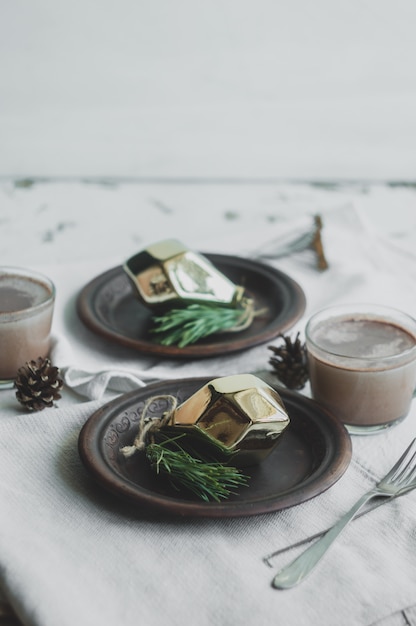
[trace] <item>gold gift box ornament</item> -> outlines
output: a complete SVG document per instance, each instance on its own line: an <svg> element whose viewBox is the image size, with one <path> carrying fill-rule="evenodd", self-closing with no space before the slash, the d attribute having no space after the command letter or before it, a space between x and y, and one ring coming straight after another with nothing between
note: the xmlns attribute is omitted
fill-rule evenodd
<svg viewBox="0 0 416 626"><path fill-rule="evenodd" d="M156 242L128 259L123 266L144 304L150 307L161 307L181 302L217 303L224 305L230 305L242 296L242 289L234 284L220 272L215 267L206 257L189 249L179 241L172 239Z"/></svg>
<svg viewBox="0 0 416 626"><path fill-rule="evenodd" d="M191 435L222 453L227 461L241 467L262 462L272 451L291 422L279 394L271 386L252 374L240 374L213 379L198 390L174 410L169 421L172 433L182 432Z"/></svg>
<svg viewBox="0 0 416 626"><path fill-rule="evenodd" d="M202 456L211 454L216 460L241 467L261 463L272 451L289 425L290 420L280 396L275 389L256 376L249 374L238 374L214 379L204 385L178 406L171 411L169 417L164 422L159 431L163 436L172 438L184 436L184 442L190 442L192 448L198 450Z"/></svg>
<svg viewBox="0 0 416 626"><path fill-rule="evenodd" d="M155 341L165 346L175 346L183 348L213 334L228 332L241 332L248 328L256 317L266 312L266 308L256 310L254 299L247 294L242 286L235 285L230 279L217 269L211 261L203 255L189 249L179 241L173 239L156 242L130 258L124 263L123 268L129 278L140 301L151 310L151 320L153 324L149 331Z"/></svg>
<svg viewBox="0 0 416 626"><path fill-rule="evenodd" d="M247 477L238 468L261 463L274 449L291 422L279 393L265 382L251 374L242 374L213 379L205 384L177 407L177 397L170 395L149 397L140 416L138 431L132 444L120 448L121 454L127 459L139 451L144 453L153 471L171 484L176 491L184 490L206 501L213 500L219 501L235 493L236 487L247 485ZM170 409L157 417L148 415L147 410L161 397L171 405Z"/></svg>

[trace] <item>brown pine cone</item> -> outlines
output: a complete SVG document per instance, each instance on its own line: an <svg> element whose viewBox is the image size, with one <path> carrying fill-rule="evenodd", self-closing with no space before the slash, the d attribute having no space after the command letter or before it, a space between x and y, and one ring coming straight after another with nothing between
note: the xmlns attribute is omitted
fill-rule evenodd
<svg viewBox="0 0 416 626"><path fill-rule="evenodd" d="M294 389L298 390L304 387L309 378L306 346L299 341L299 333L297 333L294 343L289 336L280 335L284 342L282 346L267 346L275 354L270 359L269 363L273 366L274 372L279 380L289 389Z"/></svg>
<svg viewBox="0 0 416 626"><path fill-rule="evenodd" d="M55 400L61 398L60 391L64 383L60 377L59 368L52 366L49 359L39 357L36 361L32 360L19 368L15 382L16 394L17 400L30 411L40 411L47 407L52 407Z"/></svg>

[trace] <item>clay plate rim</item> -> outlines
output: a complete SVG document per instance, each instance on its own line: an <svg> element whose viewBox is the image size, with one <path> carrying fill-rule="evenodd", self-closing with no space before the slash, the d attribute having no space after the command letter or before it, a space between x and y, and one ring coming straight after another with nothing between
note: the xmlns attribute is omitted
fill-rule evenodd
<svg viewBox="0 0 416 626"><path fill-rule="evenodd" d="M117 266L99 275L86 284L77 297L77 311L80 318L87 328L108 340L139 351L143 354L177 358L203 358L236 352L270 341L293 326L304 313L306 305L306 298L299 284L286 274L272 267L253 260L234 256L204 253L206 257L221 271L237 284L243 284L250 296L254 298L257 308L268 307L268 313L255 319L249 329L238 333L226 333L202 340L195 344L180 348L176 346L162 346L151 339L149 333L151 312L139 301L122 266Z"/></svg>
<svg viewBox="0 0 416 626"><path fill-rule="evenodd" d="M84 465L98 483L109 492L131 503L135 508L180 516L221 518L249 516L277 511L302 503L324 492L339 480L349 465L352 454L351 439L346 429L336 417L326 411L314 401L297 393L277 388L291 417L290 429L270 456L258 466L246 469L250 479L249 487L239 488L238 494L220 503L208 503L179 496L173 489L161 488L159 479L152 473L145 460L138 460L139 466L133 478L124 458L118 454L119 448L131 442L137 430L137 425L131 421L136 407L152 395L176 393L181 402L212 378L203 377L159 382L121 396L102 407L89 418L81 430L78 441L79 454ZM284 469L288 474L289 485L282 489L278 479L282 474L282 458L289 459Z"/></svg>

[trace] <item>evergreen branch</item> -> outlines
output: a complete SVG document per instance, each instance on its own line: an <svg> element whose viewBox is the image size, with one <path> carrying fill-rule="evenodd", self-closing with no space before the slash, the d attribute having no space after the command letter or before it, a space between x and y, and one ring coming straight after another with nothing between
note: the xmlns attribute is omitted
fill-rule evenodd
<svg viewBox="0 0 416 626"><path fill-rule="evenodd" d="M200 458L193 457L171 438L161 443L150 443L146 448L146 455L153 470L162 475L166 476L176 489L184 488L205 501L213 500L217 502L228 497L232 494L237 487L247 483L247 478L236 468L217 462L208 462ZM171 449L173 443L176 449Z"/></svg>
<svg viewBox="0 0 416 626"><path fill-rule="evenodd" d="M181 348L196 342L202 338L220 331L229 330L238 325L242 318L245 314L245 310L240 308L228 308L216 305L211 305L191 304L184 308L172 309L168 311L162 316L154 318L155 327L151 332L162 335L159 340L161 344L166 346L177 345Z"/></svg>

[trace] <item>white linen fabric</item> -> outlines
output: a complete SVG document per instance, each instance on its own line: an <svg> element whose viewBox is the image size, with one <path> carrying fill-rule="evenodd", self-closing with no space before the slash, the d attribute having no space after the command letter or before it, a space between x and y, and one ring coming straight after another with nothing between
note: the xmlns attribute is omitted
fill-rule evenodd
<svg viewBox="0 0 416 626"><path fill-rule="evenodd" d="M149 357L108 342L88 331L76 316L75 299L80 288L96 274L112 266L111 260L106 267L61 267L47 270L56 283L58 295L54 324L55 342L52 360L63 369L66 385L57 407L30 415L17 405L12 390L2 392L2 415L0 421L0 581L5 595L24 624L31 626L125 626L135 623L176 626L195 622L202 626L276 626L334 626L368 626L380 620L387 625L398 617L390 617L415 603L416 557L416 492L409 493L352 522L309 578L293 590L279 591L270 587L274 572L299 552L295 549L273 559L271 568L262 558L334 523L356 499L390 468L416 433L416 405L401 424L380 434L366 437L353 437L353 459L345 474L331 489L309 501L280 512L237 519L179 519L153 513L121 501L99 488L83 467L76 448L79 431L87 419L110 398L158 379L267 371L270 353L264 345L233 355L188 362ZM302 331L310 314L322 307L343 302L370 302L391 305L415 315L416 257L375 236L352 207L326 212L323 235L329 270L317 272L313 253L309 250L273 260L273 242L277 237L270 231L243 233L226 241L204 242L203 249L250 257L267 247L268 262L291 275L304 289L308 304L304 315L291 332Z"/></svg>

